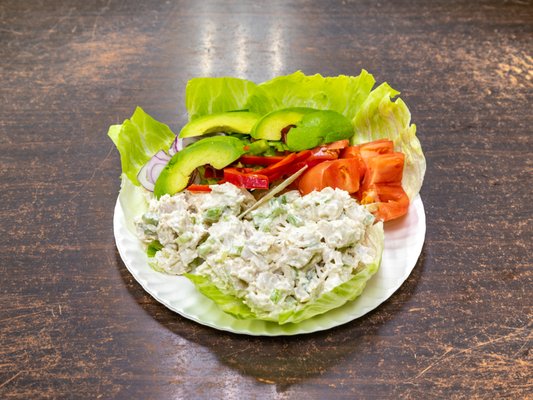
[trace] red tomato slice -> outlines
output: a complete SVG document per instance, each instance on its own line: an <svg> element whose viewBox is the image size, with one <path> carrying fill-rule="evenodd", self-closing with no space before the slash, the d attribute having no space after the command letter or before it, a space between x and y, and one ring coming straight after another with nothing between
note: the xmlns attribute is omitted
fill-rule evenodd
<svg viewBox="0 0 533 400"><path fill-rule="evenodd" d="M341 159L332 161L330 166L324 171L324 179L329 186L347 191L349 193L354 193L359 190L360 182L360 164L358 159L354 158L348 158L346 159Z"/></svg>
<svg viewBox="0 0 533 400"><path fill-rule="evenodd" d="M318 149L337 150L341 150L349 146L349 141L348 139L344 139L319 146L314 149Z"/></svg>
<svg viewBox="0 0 533 400"><path fill-rule="evenodd" d="M350 193L354 193L358 191L360 186L360 168L362 164L355 158L349 159L341 159L321 162L321 163L309 169L299 180L298 187L302 195L308 194L314 190L319 191L328 186L345 190Z"/></svg>
<svg viewBox="0 0 533 400"><path fill-rule="evenodd" d="M362 180L365 174L366 170L366 165L361 155L360 148L359 146L350 146L341 151L340 158L354 158L358 160L359 166L360 176L360 180Z"/></svg>
<svg viewBox="0 0 533 400"><path fill-rule="evenodd" d="M394 152L394 145L392 141L388 139L380 139L378 140L361 144L359 146L361 155L366 164L368 159L376 155L392 153Z"/></svg>
<svg viewBox="0 0 533 400"><path fill-rule="evenodd" d="M377 210L372 213L380 220L387 221L401 217L407 213L409 206L409 198L400 184L374 184L363 192L362 197L361 204L370 204L375 203L377 206Z"/></svg>
<svg viewBox="0 0 533 400"><path fill-rule="evenodd" d="M396 152L394 153L376 155L367 159L366 162L366 172L364 176L362 187L364 191L372 185L375 184L401 184L403 172L405 157L403 153Z"/></svg>
<svg viewBox="0 0 533 400"><path fill-rule="evenodd" d="M340 158L350 158L360 156L360 147L356 145L352 146L349 146L343 149L340 154Z"/></svg>
<svg viewBox="0 0 533 400"><path fill-rule="evenodd" d="M314 166L308 170L303 174L299 180L298 184L298 188L301 194L305 195L315 190L319 191L328 185L324 181L324 173L326 169L330 166L333 161L325 161Z"/></svg>

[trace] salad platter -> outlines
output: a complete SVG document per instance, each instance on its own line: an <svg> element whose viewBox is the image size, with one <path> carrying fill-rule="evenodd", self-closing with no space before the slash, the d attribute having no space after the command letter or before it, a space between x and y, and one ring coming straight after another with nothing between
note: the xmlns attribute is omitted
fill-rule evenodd
<svg viewBox="0 0 533 400"><path fill-rule="evenodd" d="M425 238L425 213L419 193L425 171L425 159L406 105L386 82L376 87L374 77L364 70L357 76L322 77L299 72L258 84L238 78L193 78L187 85L185 98L189 121L176 136L167 125L155 120L140 108L122 124L111 126L108 134L121 153L122 183L115 210L114 230L118 251L131 274L152 297L180 315L213 328L237 333L269 336L303 334L327 329L352 321L379 306L401 286L416 264Z"/></svg>

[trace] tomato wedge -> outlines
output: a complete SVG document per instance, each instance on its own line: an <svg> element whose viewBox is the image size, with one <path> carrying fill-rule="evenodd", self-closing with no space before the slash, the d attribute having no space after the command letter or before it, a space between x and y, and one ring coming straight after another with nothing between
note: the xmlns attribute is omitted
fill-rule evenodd
<svg viewBox="0 0 533 400"><path fill-rule="evenodd" d="M328 185L334 188L338 188L346 191L349 193L354 193L358 191L360 186L360 162L355 158L350 158L346 159L341 159L332 161L330 166L324 171L324 178Z"/></svg>
<svg viewBox="0 0 533 400"><path fill-rule="evenodd" d="M400 184L374 184L362 193L361 204L370 204L375 203L378 207L373 213L379 220L387 221L401 217L407 213L409 206L409 198Z"/></svg>
<svg viewBox="0 0 533 400"><path fill-rule="evenodd" d="M326 169L330 166L333 161L324 161L319 164L314 166L305 172L301 177L298 182L298 188L301 194L305 195L315 190L319 191L328 186L324 179L324 173Z"/></svg>
<svg viewBox="0 0 533 400"><path fill-rule="evenodd" d="M359 146L349 146L342 150L340 154L340 158L353 158L357 159L359 164L360 164L360 179L362 180L365 174L366 170L366 165L361 155L360 148Z"/></svg>
<svg viewBox="0 0 533 400"><path fill-rule="evenodd" d="M405 158L404 154L399 152L387 154L381 154L371 157L366 160L366 172L364 176L362 187L365 190L374 184L401 184Z"/></svg>
<svg viewBox="0 0 533 400"><path fill-rule="evenodd" d="M360 182L360 169L361 165L358 160L354 158L349 159L342 159L325 161L313 167L303 175L298 184L298 188L302 195L308 194L314 190L319 191L329 186L335 188L339 188L353 194L359 190Z"/></svg>
<svg viewBox="0 0 533 400"><path fill-rule="evenodd" d="M348 139L344 139L342 140L341 140L318 146L314 149L313 150L325 149L326 150L341 150L349 146L349 141Z"/></svg>
<svg viewBox="0 0 533 400"><path fill-rule="evenodd" d="M376 155L392 153L394 152L394 145L392 141L388 139L380 139L378 140L361 144L359 145L360 153L363 159L366 163L368 159Z"/></svg>
<svg viewBox="0 0 533 400"><path fill-rule="evenodd" d="M349 146L343 149L340 154L340 158L345 158L360 157L360 148L357 144L353 146Z"/></svg>

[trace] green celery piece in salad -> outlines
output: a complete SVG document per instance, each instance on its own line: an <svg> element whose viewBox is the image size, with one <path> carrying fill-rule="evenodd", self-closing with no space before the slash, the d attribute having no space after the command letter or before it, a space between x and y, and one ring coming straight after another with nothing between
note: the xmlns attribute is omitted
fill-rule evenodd
<svg viewBox="0 0 533 400"><path fill-rule="evenodd" d="M168 126L156 120L143 111L141 107L137 107L130 119L126 119L121 125L113 125L109 127L108 135L111 139L119 151L121 160L122 171L134 185L139 186L140 184L136 176L145 163L149 161L152 156L162 149L168 149L176 137Z"/></svg>
<svg viewBox="0 0 533 400"><path fill-rule="evenodd" d="M355 129L355 133L351 140L353 144L357 144L385 138L393 141L397 151L401 151L405 156L405 161L402 185L409 198L412 200L420 190L426 169L426 161L419 141L416 135L416 125L410 123L411 115L405 103L399 98L391 100L400 93L391 88L387 83L383 83L372 91L352 120Z"/></svg>
<svg viewBox="0 0 533 400"><path fill-rule="evenodd" d="M186 88L185 99L185 104L190 120L207 115L232 111L245 110L247 101L251 92L258 86L255 83L247 80L231 77L208 77L204 78L194 78L188 81Z"/></svg>
<svg viewBox="0 0 533 400"><path fill-rule="evenodd" d="M164 246L157 240L153 240L147 247L147 256L151 258L153 258L157 252L163 248Z"/></svg>
<svg viewBox="0 0 533 400"><path fill-rule="evenodd" d="M279 324L298 323L337 308L358 297L362 292L370 278L376 273L379 268L383 251L384 239L383 223L379 222L368 228L365 240L366 244L372 247L375 252L375 256L371 263L364 265L357 270L351 279L341 284L329 292L323 294L316 299L300 305L287 305L286 309L278 315L273 315L265 311L252 309L234 292L229 289L222 289L218 287L207 277L190 273L185 275L196 287L202 293L218 305L222 310L238 319L258 319L275 322Z"/></svg>

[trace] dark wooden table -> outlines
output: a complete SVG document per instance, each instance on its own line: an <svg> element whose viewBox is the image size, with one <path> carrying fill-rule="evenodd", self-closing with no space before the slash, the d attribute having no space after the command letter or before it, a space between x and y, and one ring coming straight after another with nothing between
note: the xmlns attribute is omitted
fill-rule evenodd
<svg viewBox="0 0 533 400"><path fill-rule="evenodd" d="M256 399L393 398L533 398L531 341L532 319L532 170L533 6L531 1L450 1L344 2L126 1L0 1L0 399L55 398L201 398ZM147 295L127 271L114 245L112 217L119 186L120 158L106 134L108 125L122 122L138 105L177 131L186 119L183 101L185 84L190 77L232 75L259 81L297 70L325 75L356 74L363 68L400 90L411 110L429 166L421 193L427 216L427 236L421 257L410 278L386 303L362 318L328 331L296 337L267 338L240 336L205 327L174 314Z"/></svg>

